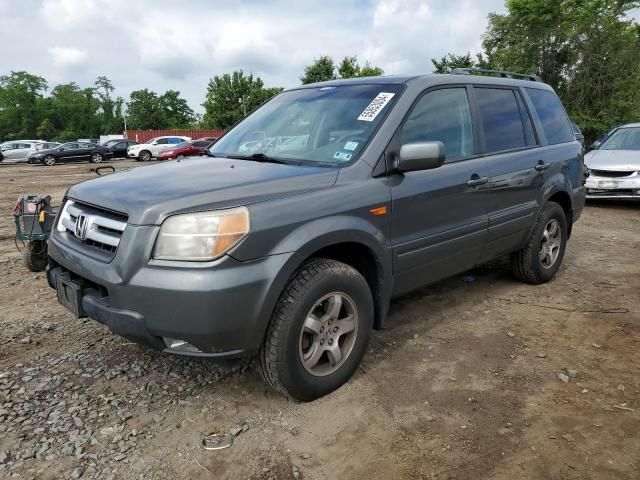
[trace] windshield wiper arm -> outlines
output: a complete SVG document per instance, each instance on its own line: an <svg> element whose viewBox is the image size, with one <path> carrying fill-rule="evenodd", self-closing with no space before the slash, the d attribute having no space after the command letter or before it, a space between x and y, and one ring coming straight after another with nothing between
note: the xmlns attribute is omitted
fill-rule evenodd
<svg viewBox="0 0 640 480"><path fill-rule="evenodd" d="M248 160L269 163L286 164L290 163L279 159L271 157L263 153L255 153L251 155L246 155L236 154L226 155L226 158L233 159Z"/></svg>

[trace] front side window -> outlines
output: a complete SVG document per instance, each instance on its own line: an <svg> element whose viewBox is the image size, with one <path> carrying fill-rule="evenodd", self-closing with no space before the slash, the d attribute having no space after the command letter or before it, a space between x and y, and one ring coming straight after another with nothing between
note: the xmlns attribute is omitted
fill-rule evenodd
<svg viewBox="0 0 640 480"><path fill-rule="evenodd" d="M433 141L440 141L445 145L446 160L456 160L473 155L473 140L471 114L466 89L462 87L435 90L424 95L414 107L402 128L401 135L402 144Z"/></svg>
<svg viewBox="0 0 640 480"><path fill-rule="evenodd" d="M625 150L640 151L640 127L624 127L617 130L603 142L599 149L602 150Z"/></svg>
<svg viewBox="0 0 640 480"><path fill-rule="evenodd" d="M526 146L525 132L514 90L508 89L484 88L476 88L475 91L484 135L485 153L489 153L521 148Z"/></svg>
<svg viewBox="0 0 640 480"><path fill-rule="evenodd" d="M307 88L285 92L275 97L246 118L212 146L210 151L217 156L252 157L261 156L274 158L285 163L304 164L340 165L355 161L399 96L403 86L388 84L368 84L364 85L348 85Z"/></svg>
<svg viewBox="0 0 640 480"><path fill-rule="evenodd" d="M552 91L533 88L526 88L527 93L542 124L543 130L549 144L551 145L575 141L575 137L571 126L560 101L556 94Z"/></svg>

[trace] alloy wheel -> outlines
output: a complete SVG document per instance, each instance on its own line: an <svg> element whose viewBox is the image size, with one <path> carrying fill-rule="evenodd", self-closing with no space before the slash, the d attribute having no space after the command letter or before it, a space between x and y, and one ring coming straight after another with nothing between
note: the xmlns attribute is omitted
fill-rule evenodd
<svg viewBox="0 0 640 480"><path fill-rule="evenodd" d="M326 376L338 370L349 357L353 349L358 333L358 313L354 301L345 293L335 292L324 296L316 302L307 315L304 322L299 341L299 355L303 366L308 373L315 376Z"/></svg>
<svg viewBox="0 0 640 480"><path fill-rule="evenodd" d="M557 219L553 218L547 222L543 231L539 253L539 257L542 265L545 269L549 269L555 264L560 252L562 241L562 236L560 223Z"/></svg>

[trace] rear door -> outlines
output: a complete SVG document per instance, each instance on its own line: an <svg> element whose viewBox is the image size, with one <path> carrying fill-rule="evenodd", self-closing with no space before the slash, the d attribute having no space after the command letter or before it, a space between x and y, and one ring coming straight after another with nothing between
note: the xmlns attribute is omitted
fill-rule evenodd
<svg viewBox="0 0 640 480"><path fill-rule="evenodd" d="M531 116L519 88L493 86L474 86L473 90L481 127L479 133L482 154L490 160L491 178L488 187L487 197L489 212L489 226L486 246L481 261L487 261L510 251L521 242L531 226L539 207L538 196L543 179L535 168L539 159L538 140L535 133Z"/></svg>
<svg viewBox="0 0 640 480"><path fill-rule="evenodd" d="M544 188L553 174L561 174L564 162L558 160L566 154L558 154L558 147L549 144L549 140L542 127L542 123L525 92L529 89L476 86L474 92L482 126L481 133L482 152L491 160L491 179L488 187L489 219L488 241L481 261L487 261L522 247L525 242L543 201ZM552 128L551 141L575 141L574 135L557 97L552 91L535 89L536 92L545 92L556 99L563 115L565 125L557 121ZM578 152L574 148L572 156Z"/></svg>
<svg viewBox="0 0 640 480"><path fill-rule="evenodd" d="M431 170L410 172L391 176L392 210L392 240L394 263L394 293L399 294L425 284L471 268L478 262L486 239L487 221L486 185L489 179L488 159L477 156L477 143L468 87L460 85L426 91L412 108L390 148L397 152L402 144L426 141L440 141L444 143L447 156L444 165Z"/></svg>

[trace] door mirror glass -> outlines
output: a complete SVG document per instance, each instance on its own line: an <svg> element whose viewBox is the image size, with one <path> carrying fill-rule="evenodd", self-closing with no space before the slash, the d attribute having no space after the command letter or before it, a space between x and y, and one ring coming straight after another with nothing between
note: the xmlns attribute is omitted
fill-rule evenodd
<svg viewBox="0 0 640 480"><path fill-rule="evenodd" d="M59 148L60 153L61 152L66 150L64 149L66 148L63 147Z"/></svg>
<svg viewBox="0 0 640 480"><path fill-rule="evenodd" d="M399 171L403 172L425 170L436 168L443 164L446 156L444 143L437 141L430 141L428 142L418 142L403 144L400 150L397 167Z"/></svg>

